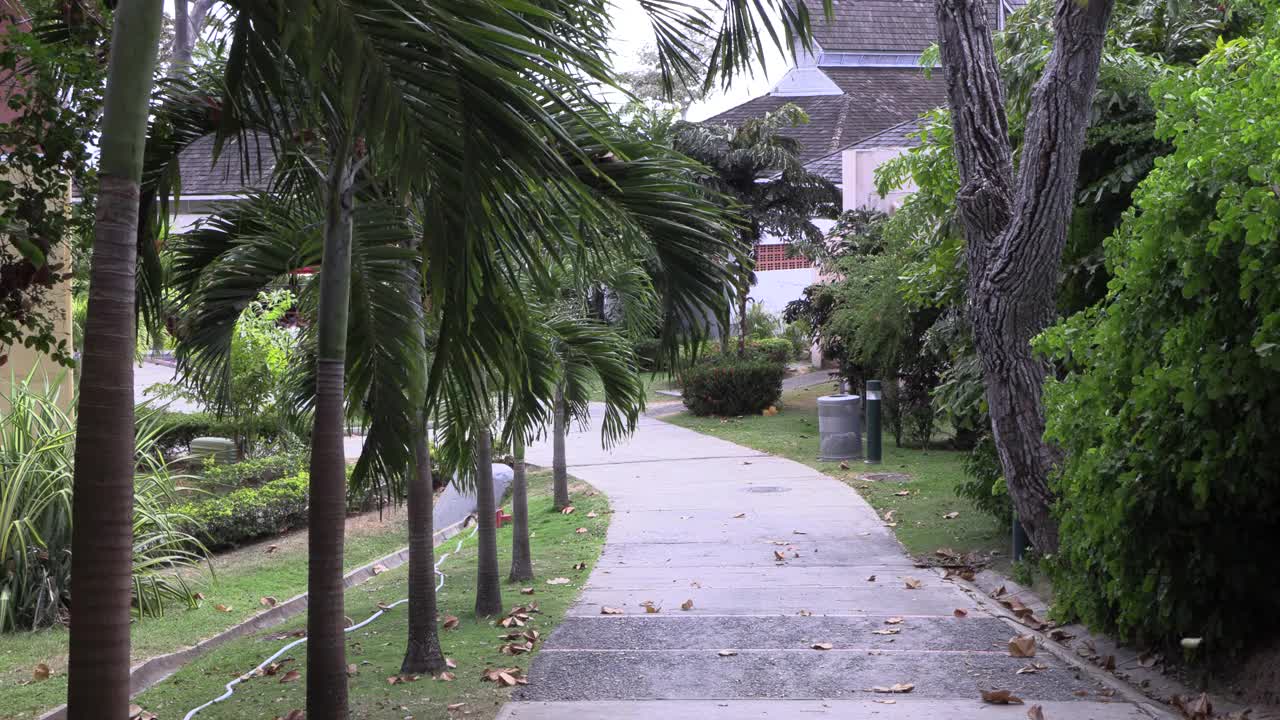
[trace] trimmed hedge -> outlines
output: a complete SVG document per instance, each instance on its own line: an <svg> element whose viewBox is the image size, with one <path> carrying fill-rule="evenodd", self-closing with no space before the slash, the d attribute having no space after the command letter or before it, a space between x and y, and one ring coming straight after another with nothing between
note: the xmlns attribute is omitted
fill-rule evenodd
<svg viewBox="0 0 1280 720"><path fill-rule="evenodd" d="M694 415L737 415L756 414L776 403L781 394L785 368L783 364L749 354L744 359L731 355L724 355L699 363L684 373L683 402Z"/></svg>
<svg viewBox="0 0 1280 720"><path fill-rule="evenodd" d="M212 551L233 548L243 543L282 532L306 524L308 515L309 474L305 471L293 475L268 482L257 488L241 488L224 496L186 503L173 507L170 512L186 517L190 522L184 529L202 542Z"/></svg>
<svg viewBox="0 0 1280 720"><path fill-rule="evenodd" d="M191 413L161 411L157 414L160 428L157 433L155 445L168 455L178 450L188 448L192 440L199 437L220 437L235 438L238 424L243 429L243 424L234 422L228 418L219 418L215 415L203 412ZM249 421L255 423L251 433L261 441L270 442L278 438L282 430L274 419L259 417Z"/></svg>
<svg viewBox="0 0 1280 720"><path fill-rule="evenodd" d="M209 466L199 473L204 484L234 487L255 487L308 470L308 456L304 453L288 453L247 460L231 464Z"/></svg>
<svg viewBox="0 0 1280 720"><path fill-rule="evenodd" d="M792 343L784 338L767 338L748 341L748 352L755 352L763 356L772 362L784 364L789 361L794 350Z"/></svg>

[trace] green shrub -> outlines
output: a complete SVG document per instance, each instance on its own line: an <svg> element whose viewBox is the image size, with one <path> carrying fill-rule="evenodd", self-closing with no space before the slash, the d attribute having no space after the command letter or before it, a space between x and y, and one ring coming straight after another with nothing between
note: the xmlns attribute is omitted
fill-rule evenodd
<svg viewBox="0 0 1280 720"><path fill-rule="evenodd" d="M173 512L189 518L188 531L203 542L208 548L216 550L231 548L250 541L306 525L309 493L309 475L305 471L269 482L257 488L241 488L223 496L187 503L173 508Z"/></svg>
<svg viewBox="0 0 1280 720"><path fill-rule="evenodd" d="M199 473L203 482L207 485L228 487L259 486L278 479L305 471L308 464L308 455L300 453L283 453L281 454L247 460L226 465L212 465L202 469Z"/></svg>
<svg viewBox="0 0 1280 720"><path fill-rule="evenodd" d="M749 340L760 340L774 338L778 333L782 323L778 315L769 312L761 302L751 302L748 307L746 320L747 324L747 335Z"/></svg>
<svg viewBox="0 0 1280 720"><path fill-rule="evenodd" d="M789 361L793 352L792 342L784 338L767 338L765 339L753 339L748 342L748 350L754 350L770 361L777 363L784 364Z"/></svg>
<svg viewBox="0 0 1280 720"><path fill-rule="evenodd" d="M654 371L660 369L661 361L661 341L653 338L634 341L633 348L639 369L643 371Z"/></svg>
<svg viewBox="0 0 1280 720"><path fill-rule="evenodd" d="M1159 103L1158 135L1175 148L1141 184L1121 229L1106 242L1107 264L1113 275L1105 303L1048 331L1039 344L1073 372L1046 387L1047 436L1068 453L1057 486L1062 544L1054 574L1059 612L1115 633L1138 646L1161 645L1176 648L1181 637L1202 638L1200 657L1243 651L1280 630L1275 604L1280 594L1280 554L1270 551L1280 533L1280 448L1275 424L1280 415L1280 202L1275 189L1280 180L1280 21L1273 13L1268 33L1219 45L1192 71L1158 83L1151 94Z"/></svg>
<svg viewBox="0 0 1280 720"><path fill-rule="evenodd" d="M686 407L696 415L738 415L755 414L776 403L782 392L782 381L785 375L785 365L760 358L752 357L740 358L731 354L709 359L687 370L683 378L683 400Z"/></svg>
<svg viewBox="0 0 1280 720"><path fill-rule="evenodd" d="M258 416L234 421L229 418L219 418L214 414L202 412L190 413L159 411L157 415L159 427L155 445L168 455L187 451L192 440L199 437L221 437L234 438L248 425L252 425L252 434L261 441L274 442L280 438L282 430L276 418Z"/></svg>
<svg viewBox="0 0 1280 720"><path fill-rule="evenodd" d="M976 509L995 518L1004 527L1008 528L1012 526L1013 510L994 443L990 433L984 433L965 459L963 466L964 479L956 484L956 494L971 502Z"/></svg>

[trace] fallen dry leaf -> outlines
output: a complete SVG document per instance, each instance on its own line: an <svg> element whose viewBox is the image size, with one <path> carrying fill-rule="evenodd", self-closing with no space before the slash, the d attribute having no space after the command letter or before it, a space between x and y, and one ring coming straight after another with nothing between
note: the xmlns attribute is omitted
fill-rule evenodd
<svg viewBox="0 0 1280 720"><path fill-rule="evenodd" d="M943 519L952 520L950 519L955 519L959 517L959 512L954 511L943 515Z"/></svg>
<svg viewBox="0 0 1280 720"><path fill-rule="evenodd" d="M289 713L284 716L277 718L277 720L305 720L305 712L301 709L292 709Z"/></svg>
<svg viewBox="0 0 1280 720"><path fill-rule="evenodd" d="M520 590L521 594L527 595L531 595L535 594L535 589L532 587L525 587Z"/></svg>
<svg viewBox="0 0 1280 720"><path fill-rule="evenodd" d="M884 621L885 624L894 625L900 624L904 621L902 617L890 617Z"/></svg>
<svg viewBox="0 0 1280 720"><path fill-rule="evenodd" d="M906 588L911 590L918 589L922 586L922 582L914 578L908 577L904 579L904 584Z"/></svg>
<svg viewBox="0 0 1280 720"><path fill-rule="evenodd" d="M389 569L384 565L380 563L375 565L370 569L374 575L378 575L384 573Z"/></svg>
<svg viewBox="0 0 1280 720"><path fill-rule="evenodd" d="M844 461L842 461L839 466L842 469L846 470L850 469L850 466L848 462Z"/></svg>
<svg viewBox="0 0 1280 720"><path fill-rule="evenodd" d="M296 681L301 678L301 673L296 670L290 670L281 677L280 682L283 683L288 683Z"/></svg>
<svg viewBox="0 0 1280 720"><path fill-rule="evenodd" d="M1183 716L1187 720L1208 720L1213 717L1213 706L1206 692L1195 698L1174 695L1171 700L1172 704Z"/></svg>
<svg viewBox="0 0 1280 720"><path fill-rule="evenodd" d="M894 510L889 510L883 514L882 518L886 523L893 522L894 518L895 512Z"/></svg>
<svg viewBox="0 0 1280 720"><path fill-rule="evenodd" d="M886 694L893 694L910 693L914 688L914 684L908 683L897 683L890 686L876 686L870 689L872 692Z"/></svg>
<svg viewBox="0 0 1280 720"><path fill-rule="evenodd" d="M552 585L562 585L570 583L570 579L565 577L555 577L557 578L548 579L545 584Z"/></svg>
<svg viewBox="0 0 1280 720"><path fill-rule="evenodd" d="M592 519L598 517L597 513L593 511L589 511L586 516L587 518Z"/></svg>
<svg viewBox="0 0 1280 720"><path fill-rule="evenodd" d="M785 554L781 551L776 550L773 552L776 561L785 561Z"/></svg>
<svg viewBox="0 0 1280 720"><path fill-rule="evenodd" d="M346 670L348 677L353 677L357 675L359 670L358 665L354 664L348 664Z"/></svg>
<svg viewBox="0 0 1280 720"><path fill-rule="evenodd" d="M681 604L681 610L686 611L692 610L694 606L694 603L692 599L688 599Z"/></svg>
<svg viewBox="0 0 1280 720"><path fill-rule="evenodd" d="M877 698L872 701L879 704L884 704L889 705L896 704L897 701L892 699L885 699Z"/></svg>
<svg viewBox="0 0 1280 720"><path fill-rule="evenodd" d="M1016 671L1016 674L1022 675L1023 674L1035 674L1043 670L1046 670L1048 666L1042 663L1033 662Z"/></svg>
<svg viewBox="0 0 1280 720"><path fill-rule="evenodd" d="M450 630L458 627L460 622L457 616L448 615L443 618L442 627L447 630Z"/></svg>
<svg viewBox="0 0 1280 720"><path fill-rule="evenodd" d="M381 601L375 604L378 610L385 612L389 611L393 609L393 605L383 601Z"/></svg>
<svg viewBox="0 0 1280 720"><path fill-rule="evenodd" d="M865 579L869 582L875 582L877 576L875 575L870 575Z"/></svg>
<svg viewBox="0 0 1280 720"><path fill-rule="evenodd" d="M968 611L960 608L956 608L953 612L953 615L957 618L962 618L967 617Z"/></svg>
<svg viewBox="0 0 1280 720"><path fill-rule="evenodd" d="M458 702L460 703L455 703L447 705L446 709L450 711L455 711L460 709L467 704L463 702Z"/></svg>
<svg viewBox="0 0 1280 720"><path fill-rule="evenodd" d="M895 496L908 496L910 495L910 491L908 490L905 490L894 493Z"/></svg>
<svg viewBox="0 0 1280 720"><path fill-rule="evenodd" d="M446 667L452 669L457 669L457 664L453 659L446 657L445 660Z"/></svg>
<svg viewBox="0 0 1280 720"><path fill-rule="evenodd" d="M1008 705L1011 704L1022 704L1023 702L1020 698L1012 694L1011 690L1002 690L981 691L982 701L992 704Z"/></svg>
<svg viewBox="0 0 1280 720"><path fill-rule="evenodd" d="M1037 649L1036 638L1032 635L1021 635L1011 638L1008 642L1008 649L1011 657L1020 658L1030 658L1035 656Z"/></svg>
<svg viewBox="0 0 1280 720"><path fill-rule="evenodd" d="M575 530L576 535L577 534L585 534L589 531L586 527L580 527Z"/></svg>
<svg viewBox="0 0 1280 720"><path fill-rule="evenodd" d="M648 600L641 603L641 606L645 608L646 613L651 614L655 614L661 612L661 607L656 605L651 601Z"/></svg>
<svg viewBox="0 0 1280 720"><path fill-rule="evenodd" d="M275 552L279 549L279 546L275 544L271 544L265 549L264 554L271 554Z"/></svg>
<svg viewBox="0 0 1280 720"><path fill-rule="evenodd" d="M1074 635L1062 629L1055 629L1050 631L1049 636L1052 640L1059 642L1065 642L1074 638Z"/></svg>
<svg viewBox="0 0 1280 720"><path fill-rule="evenodd" d="M884 629L873 630L873 634L882 635L894 635L898 634L902 631L897 628L888 628Z"/></svg>
<svg viewBox="0 0 1280 720"><path fill-rule="evenodd" d="M278 604L278 599L269 595L264 597L260 598L260 604L266 607L273 607Z"/></svg>
<svg viewBox="0 0 1280 720"><path fill-rule="evenodd" d="M738 655L737 651L731 650L722 650L718 652L718 656L725 657L730 657Z"/></svg>
<svg viewBox="0 0 1280 720"><path fill-rule="evenodd" d="M601 615L621 615L625 613L622 609L613 607L603 606L601 609Z"/></svg>
<svg viewBox="0 0 1280 720"><path fill-rule="evenodd" d="M811 649L824 651L833 649L833 645L830 643L824 643L815 643L811 645Z"/></svg>
<svg viewBox="0 0 1280 720"><path fill-rule="evenodd" d="M34 668L32 674L32 682L40 682L50 679L51 671L48 665L44 663L38 663Z"/></svg>
<svg viewBox="0 0 1280 720"><path fill-rule="evenodd" d="M734 519L742 519L746 517L746 513L745 512L743 513L739 513L733 516Z"/></svg>
<svg viewBox="0 0 1280 720"><path fill-rule="evenodd" d="M572 569L579 571L586 569L586 562L579 562L574 565Z"/></svg>
<svg viewBox="0 0 1280 720"><path fill-rule="evenodd" d="M443 671L435 677L436 680L446 682L450 682L455 679L455 675L452 673L447 671Z"/></svg>
<svg viewBox="0 0 1280 720"><path fill-rule="evenodd" d="M227 612L231 612L234 607L222 604L215 605L215 610L226 613Z"/></svg>
<svg viewBox="0 0 1280 720"><path fill-rule="evenodd" d="M1116 668L1116 659L1114 655L1106 655L1103 659L1101 664L1106 671L1114 671Z"/></svg>
<svg viewBox="0 0 1280 720"><path fill-rule="evenodd" d="M1045 716L1042 707L1039 705L1033 705L1028 709L1027 716L1030 720L1045 720Z"/></svg>
<svg viewBox="0 0 1280 720"><path fill-rule="evenodd" d="M806 609L802 609L796 614L803 617L810 617L814 614Z"/></svg>
<svg viewBox="0 0 1280 720"><path fill-rule="evenodd" d="M576 510L575 506L570 505L565 507L560 512L565 515L572 514Z"/></svg>

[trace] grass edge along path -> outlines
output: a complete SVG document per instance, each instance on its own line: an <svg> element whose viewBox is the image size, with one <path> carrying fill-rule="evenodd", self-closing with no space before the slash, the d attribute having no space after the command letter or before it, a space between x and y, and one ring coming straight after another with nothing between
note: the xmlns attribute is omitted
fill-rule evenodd
<svg viewBox="0 0 1280 720"><path fill-rule="evenodd" d="M131 662L135 665L152 658L187 649L204 640L217 635L266 611L271 598L282 602L306 591L306 529L301 529L212 556L213 572L190 573L190 583L204 596L195 609L171 604L163 616L135 621L132 627ZM0 720L36 718L65 702L67 629L61 626L30 632L0 634ZM348 535L344 570L350 572L406 547L407 523L403 508L388 508L380 518L378 511L348 517ZM51 674L47 680L33 682L33 671L38 664L48 665Z"/></svg>
<svg viewBox="0 0 1280 720"><path fill-rule="evenodd" d="M912 554L924 556L944 547L962 553L977 552L989 555L996 550L994 565L1003 564L1008 538L995 519L980 512L955 492L956 483L963 479L964 452L933 448L926 450L895 447L892 436L885 437L882 465L869 465L859 460L843 463L818 461L819 441L816 400L829 389L823 386L784 391L775 416L754 415L730 418L694 416L687 412L662 417L665 421L750 448L803 463L856 489L893 528L898 539ZM880 473L902 473L912 477L904 483L867 480L863 476Z"/></svg>
<svg viewBox="0 0 1280 720"><path fill-rule="evenodd" d="M423 677L405 682L396 679L404 650L407 613L402 605L348 636L348 662L354 667L350 682L352 718L493 718L511 691L481 677L486 669L519 668L523 673L545 639L577 597L602 549L610 517L606 497L576 480L570 485L575 511L567 515L553 511L549 472L536 472L529 475L530 528L536 580L522 586L503 584L504 607L508 608L537 602L537 612L530 613L524 627L496 628L493 619L480 620L473 617L476 550L475 538L466 533L462 549L440 568L448 577L439 594L443 652L457 664L449 679ZM233 641L194 662L136 698L135 703L166 720L179 720L191 709L223 693L223 684L250 670L290 640L305 624L303 615L276 628ZM233 697L198 714L198 720L286 717L304 704L305 650L295 647L273 675L260 676L239 684ZM407 567L383 573L347 593L347 614L358 623L384 604L404 598ZM505 635L532 630L537 633L532 651L509 655L501 649L511 643ZM500 566L504 574L509 567L511 532L509 524L498 533ZM442 549L451 550L456 541L448 541Z"/></svg>

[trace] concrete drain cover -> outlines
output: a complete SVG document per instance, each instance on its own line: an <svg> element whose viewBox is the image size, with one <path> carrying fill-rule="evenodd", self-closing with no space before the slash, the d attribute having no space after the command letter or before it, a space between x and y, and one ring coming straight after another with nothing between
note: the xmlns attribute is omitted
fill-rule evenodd
<svg viewBox="0 0 1280 720"><path fill-rule="evenodd" d="M911 481L911 475L900 473L871 473L861 475L861 479L874 482L905 483Z"/></svg>
<svg viewBox="0 0 1280 720"><path fill-rule="evenodd" d="M790 488L788 488L777 486L749 486L743 491L757 493L781 493L790 491Z"/></svg>

